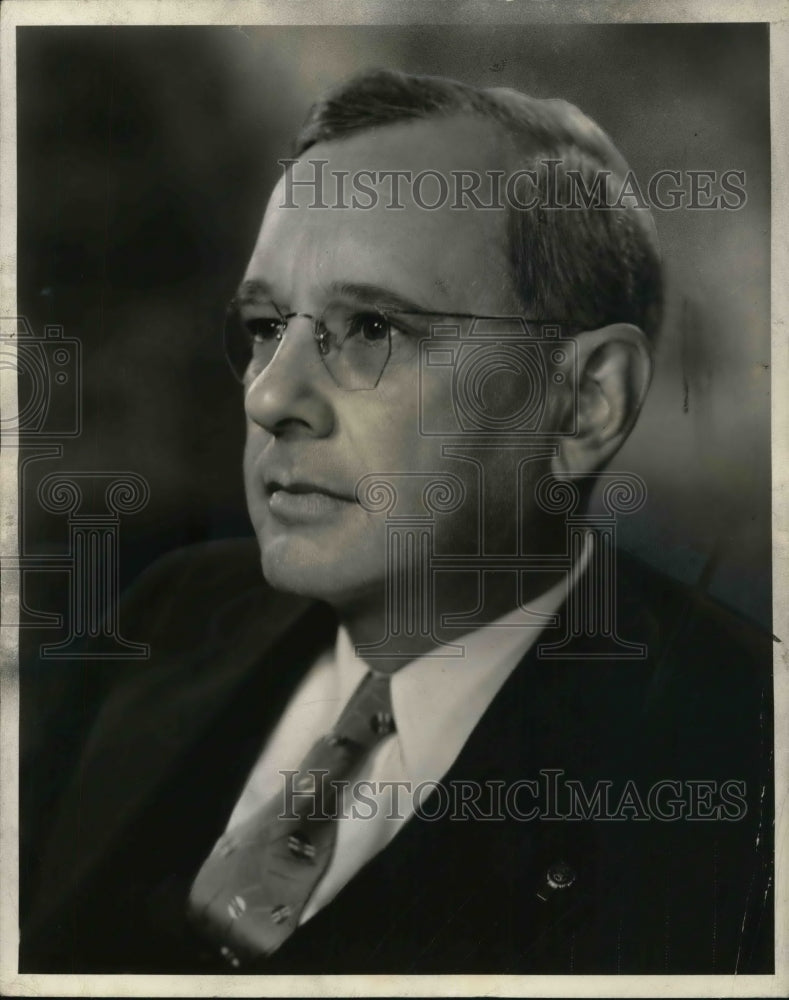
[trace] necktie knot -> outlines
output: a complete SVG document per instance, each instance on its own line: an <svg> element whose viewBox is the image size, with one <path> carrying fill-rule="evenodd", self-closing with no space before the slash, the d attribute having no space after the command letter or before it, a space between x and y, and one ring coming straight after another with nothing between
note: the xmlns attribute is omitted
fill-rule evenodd
<svg viewBox="0 0 789 1000"><path fill-rule="evenodd" d="M371 749L380 739L394 731L395 727L391 698L391 677L387 675L375 674L369 671L358 685L331 731L329 738L343 743L348 742L356 743L365 750Z"/></svg>

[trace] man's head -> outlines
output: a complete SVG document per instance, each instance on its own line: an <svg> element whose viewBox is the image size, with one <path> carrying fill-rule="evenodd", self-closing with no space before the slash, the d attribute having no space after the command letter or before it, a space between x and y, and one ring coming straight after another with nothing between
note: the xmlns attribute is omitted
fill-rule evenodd
<svg viewBox="0 0 789 1000"><path fill-rule="evenodd" d="M466 486L466 501L436 518L436 549L443 552L478 552L482 524L486 551L550 551L556 526L534 501L533 485L543 473L585 475L607 463L631 430L649 382L650 346L660 321L660 270L651 219L631 208L551 208L576 170L591 191L597 178L614 186L627 168L603 133L575 109L561 102L538 102L511 91L481 91L450 81L377 72L346 83L314 108L297 142L296 159L272 195L239 297L240 318L256 340L259 362L247 373L245 404L248 420L245 477L250 513L261 547L264 572L274 585L346 605L381 598L387 570L384 517L360 505L356 483L373 472L397 482L398 514L424 515L424 489L431 476L449 473ZM540 391L549 435L530 440L525 473L513 481L513 449L463 447L462 433L445 439L424 429L445 424L458 402L442 372L425 367L419 343L431 334L427 314L448 326L457 314L561 321L577 345L571 379L566 366L548 367ZM449 196L431 210L409 181L401 185L392 208L392 171L456 178L461 174L485 178L479 198L495 175L516 179L517 203L487 210ZM491 366L480 389L480 405L494 413L517 412L524 379L507 364ZM503 334L540 337L541 325L511 320ZM370 197L352 199L346 185L363 170ZM350 357L375 372L372 377L337 375ZM313 181L318 160L324 184L317 203ZM367 358L380 355L384 339L386 363L380 371ZM328 315L329 333L315 321Z"/></svg>

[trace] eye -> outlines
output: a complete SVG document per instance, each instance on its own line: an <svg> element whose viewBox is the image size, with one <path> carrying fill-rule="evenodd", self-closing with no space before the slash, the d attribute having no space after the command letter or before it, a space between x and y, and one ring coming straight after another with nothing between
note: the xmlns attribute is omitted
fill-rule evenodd
<svg viewBox="0 0 789 1000"><path fill-rule="evenodd" d="M358 313L350 318L348 329L348 336L353 337L357 336L368 342L376 342L386 340L389 334L391 327L389 320L379 312Z"/></svg>
<svg viewBox="0 0 789 1000"><path fill-rule="evenodd" d="M255 343L265 343L275 340L281 339L284 326L283 320L279 318L261 317L252 317L245 320L243 324L246 331L251 341Z"/></svg>

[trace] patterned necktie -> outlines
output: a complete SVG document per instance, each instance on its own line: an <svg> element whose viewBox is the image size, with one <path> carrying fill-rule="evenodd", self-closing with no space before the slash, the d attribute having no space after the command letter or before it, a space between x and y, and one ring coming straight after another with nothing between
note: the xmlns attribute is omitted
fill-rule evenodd
<svg viewBox="0 0 789 1000"><path fill-rule="evenodd" d="M341 790L332 783L348 781L376 745L395 728L391 705L390 676L368 673L360 682L331 732L314 745L292 778L291 795L279 794L245 822L223 834L193 883L189 901L190 917L233 967L275 951L298 927L300 915L329 864L335 843L337 807Z"/></svg>

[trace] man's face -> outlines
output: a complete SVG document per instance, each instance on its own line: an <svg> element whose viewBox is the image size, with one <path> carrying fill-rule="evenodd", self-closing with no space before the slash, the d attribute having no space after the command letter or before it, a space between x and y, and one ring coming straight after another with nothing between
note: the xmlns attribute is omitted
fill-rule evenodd
<svg viewBox="0 0 789 1000"><path fill-rule="evenodd" d="M392 355L375 388L351 389L338 386L320 356L310 318L292 317L273 358L246 386L247 438L244 467L249 512L260 545L264 574L274 587L328 600L337 606L380 597L386 576L385 513L366 510L356 498L357 481L373 472L391 480L398 494L396 514L424 515L423 492L431 473L452 472L466 484L468 499L454 511L436 516L436 548L443 552L478 552L479 464L489 486L500 482L501 490L488 490L488 501L501 505L502 538L514 533L515 503L511 453L488 449L465 461L442 455L442 438L420 434L419 348L414 332L392 331ZM450 201L431 212L414 203L409 185L401 185L402 209L387 208L391 188L383 183L373 208L312 208L314 189L293 186L289 208L282 178L271 198L244 280L241 313L245 322L272 315L272 305L282 312L319 316L329 305L369 316L376 301L389 306L393 298L434 314L520 315L522 311L509 274L505 211L453 210ZM476 119L460 118L398 124L311 147L304 159L325 160L323 201L334 206L337 192L332 179L334 171L384 170L485 171L497 169L497 137L492 127ZM422 373L421 400L423 424L444 426L453 406L449 379L426 368ZM293 168L293 180L312 180L314 169L303 160ZM426 185L422 200L436 197Z"/></svg>

